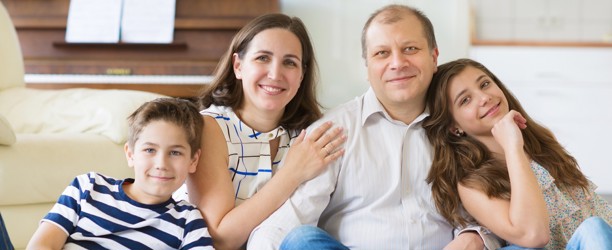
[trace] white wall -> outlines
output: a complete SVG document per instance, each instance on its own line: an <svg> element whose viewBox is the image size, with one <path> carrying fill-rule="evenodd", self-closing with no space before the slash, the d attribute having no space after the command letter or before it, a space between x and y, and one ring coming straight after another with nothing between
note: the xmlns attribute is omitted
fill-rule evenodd
<svg viewBox="0 0 612 250"><path fill-rule="evenodd" d="M326 108L332 108L362 94L369 87L365 65L361 55L361 32L364 24L372 12L389 3L407 4L416 7L424 12L431 20L434 25L440 51L440 63L460 57L467 57L468 53L469 40L467 0L439 0L435 1L419 0L406 1L372 0L281 0L281 12L298 17L306 24L313 41L321 76L321 82L319 89L319 99Z"/></svg>
<svg viewBox="0 0 612 250"><path fill-rule="evenodd" d="M506 48L485 47L471 49L469 43L469 19L468 0L408 0L402 1L378 0L281 0L281 12L300 17L306 24L314 43L321 74L321 83L319 89L319 97L323 105L330 108L347 101L363 93L368 87L365 65L361 56L360 36L363 25L372 12L388 3L398 3L412 5L422 10L431 19L435 29L440 51L439 64L462 57L472 56L491 68L515 93L531 115L553 130L562 144L576 157L584 173L599 186L598 193L612 193L612 158L608 155L612 149L608 144L612 141L612 135L609 131L612 123L612 69L612 48L586 49L565 48L567 49L518 47Z"/></svg>
<svg viewBox="0 0 612 250"><path fill-rule="evenodd" d="M577 160L583 173L599 187L598 192L612 194L612 164L611 149L612 133L609 132L612 125L612 48L548 47L519 47L483 46L471 48L471 57L487 66L514 94L529 114L537 121L552 130L560 142Z"/></svg>

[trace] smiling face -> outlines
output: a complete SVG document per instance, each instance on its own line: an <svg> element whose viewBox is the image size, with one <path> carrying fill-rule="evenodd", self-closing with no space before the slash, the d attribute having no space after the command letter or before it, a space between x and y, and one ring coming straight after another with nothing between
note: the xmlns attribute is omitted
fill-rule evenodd
<svg viewBox="0 0 612 250"><path fill-rule="evenodd" d="M240 109L244 112L250 112L250 110L273 112L282 115L285 107L297 93L303 76L302 59L302 49L301 44L297 36L288 30L280 28L271 28L258 33L249 44L247 51L241 59L237 54L233 54L234 70L237 79L242 80L242 85L244 93L244 101Z"/></svg>
<svg viewBox="0 0 612 250"><path fill-rule="evenodd" d="M142 129L138 138L131 149L126 142L125 151L129 166L134 168L135 176L135 180L133 184L124 186L124 189L130 198L144 204L158 204L167 201L171 196L184 182L188 174L195 172L199 156L199 152L195 153L192 158L191 148L188 142L187 135L183 129L173 123L161 120L151 122Z"/></svg>
<svg viewBox="0 0 612 250"><path fill-rule="evenodd" d="M490 76L481 70L472 66L468 66L452 78L449 82L448 91L448 95L450 102L450 109L455 123L450 130L459 129L476 138L483 136L491 136L491 129L496 122L509 112L509 107L507 99L502 91Z"/></svg>
<svg viewBox="0 0 612 250"><path fill-rule="evenodd" d="M438 52L437 49L430 49L420 21L412 14L402 15L400 20L390 23L384 23L377 19L373 20L365 35L366 43L366 61L368 69L368 79L377 97L389 113L409 107L424 108L425 95L433 74L436 70Z"/></svg>

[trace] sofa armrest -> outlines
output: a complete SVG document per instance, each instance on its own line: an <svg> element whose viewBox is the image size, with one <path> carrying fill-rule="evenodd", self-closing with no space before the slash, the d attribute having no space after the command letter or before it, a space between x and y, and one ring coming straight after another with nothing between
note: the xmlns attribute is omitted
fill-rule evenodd
<svg viewBox="0 0 612 250"><path fill-rule="evenodd" d="M10 124L6 118L1 114L0 115L0 145L10 146L11 145L15 143L16 139L15 133L14 132Z"/></svg>

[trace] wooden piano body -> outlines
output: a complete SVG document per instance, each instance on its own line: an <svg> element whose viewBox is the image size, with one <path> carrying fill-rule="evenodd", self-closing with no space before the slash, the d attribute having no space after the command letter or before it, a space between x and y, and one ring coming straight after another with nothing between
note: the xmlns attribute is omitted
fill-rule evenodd
<svg viewBox="0 0 612 250"><path fill-rule="evenodd" d="M171 44L144 44L122 43L107 44L85 43L65 43L65 35L68 11L70 0L1 0L9 12L17 31L24 59L27 86L35 88L57 88L80 87L111 89L128 89L145 90L178 97L195 97L203 85L209 81L219 59L227 48L234 34L245 24L253 18L262 14L279 11L279 0L176 0L174 40Z"/></svg>

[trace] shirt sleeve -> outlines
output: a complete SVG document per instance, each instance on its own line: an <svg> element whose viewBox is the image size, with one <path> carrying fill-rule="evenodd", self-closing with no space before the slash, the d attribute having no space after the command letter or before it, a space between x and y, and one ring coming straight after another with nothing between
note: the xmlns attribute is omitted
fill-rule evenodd
<svg viewBox="0 0 612 250"><path fill-rule="evenodd" d="M189 211L186 220L187 222L185 226L185 234L182 245L179 249L183 250L189 249L194 250L214 249L212 245L212 240L205 222L202 217L200 212L196 209Z"/></svg>
<svg viewBox="0 0 612 250"><path fill-rule="evenodd" d="M323 211L327 206L330 200L330 196L336 185L338 171L340 159L330 165L325 172L309 181L306 182L299 186L291 197L275 212L252 231L247 244L247 249L278 249L285 236L294 228L301 225L316 225Z"/></svg>
<svg viewBox="0 0 612 250"><path fill-rule="evenodd" d="M483 241L485 246L484 250L495 250L502 247L504 245L505 241L494 234L486 228L476 224L471 224L463 228L455 228L455 236L465 232L475 232L479 234Z"/></svg>
<svg viewBox="0 0 612 250"><path fill-rule="evenodd" d="M58 199L56 203L45 217L40 221L44 221L52 223L58 226L69 236L74 231L79 219L79 214L81 210L81 201L87 197L84 197L90 193L85 190L91 190L95 181L95 172L78 176L73 180L69 186L67 186Z"/></svg>

